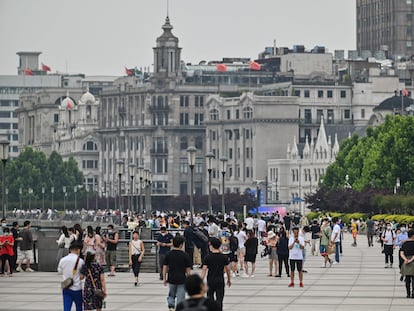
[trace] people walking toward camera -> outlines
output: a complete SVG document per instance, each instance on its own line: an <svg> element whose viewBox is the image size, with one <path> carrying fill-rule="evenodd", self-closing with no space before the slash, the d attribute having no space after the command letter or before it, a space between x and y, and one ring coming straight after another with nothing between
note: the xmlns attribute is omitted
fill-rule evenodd
<svg viewBox="0 0 414 311"><path fill-rule="evenodd" d="M85 265L81 269L81 274L85 280L84 288L83 293L83 310L88 311L94 310L101 311L103 306L103 301L107 294L106 289L106 285L104 273L103 269L95 259L96 251L89 249L85 256Z"/></svg>
<svg viewBox="0 0 414 311"><path fill-rule="evenodd" d="M115 276L116 256L117 245L119 240L119 235L114 229L113 225L109 224L107 227L108 229L107 234L104 238L104 240L107 246L106 255L106 260L107 266L111 267L110 268L110 272L108 276Z"/></svg>
<svg viewBox="0 0 414 311"><path fill-rule="evenodd" d="M396 235L392 228L391 224L387 222L385 231L382 234L381 238L384 243L384 247L383 251L385 256L385 267L383 268L392 268L393 266L393 252L396 246Z"/></svg>
<svg viewBox="0 0 414 311"><path fill-rule="evenodd" d="M289 287L294 287L294 279L295 271L297 268L300 283L300 287L303 287L303 274L302 270L303 258L303 250L305 246L305 242L303 237L299 236L299 228L295 226L293 229L293 236L290 237L288 245L289 251L289 256L291 272L290 274L291 280Z"/></svg>
<svg viewBox="0 0 414 311"><path fill-rule="evenodd" d="M164 287L169 283L169 290L167 300L169 310L173 311L176 305L185 300L185 285L186 276L190 275L192 266L191 259L187 253L183 251L185 241L184 237L180 236L175 236L172 241L173 247L166 255L163 262L163 267L162 271Z"/></svg>
<svg viewBox="0 0 414 311"><path fill-rule="evenodd" d="M134 285L138 287L139 281L139 276L140 268L143 258L145 251L145 249L143 241L139 239L139 235L138 231L134 231L133 234L132 239L129 243L129 263L132 268L134 274L135 280Z"/></svg>
<svg viewBox="0 0 414 311"><path fill-rule="evenodd" d="M339 218L337 217L333 217L332 220L333 227L330 240L331 240L331 243L335 244L335 260L334 264L338 264L340 262L341 234L341 228L339 224Z"/></svg>
<svg viewBox="0 0 414 311"><path fill-rule="evenodd" d="M333 262L329 257L328 250L328 246L330 243L330 238L332 234L332 230L330 226L329 221L326 217L322 223L321 230L320 251L320 255L324 258L324 262L322 267L320 268L326 268L328 262L330 266L332 266Z"/></svg>
<svg viewBox="0 0 414 311"><path fill-rule="evenodd" d="M286 232L282 227L279 232L279 236L277 244L278 267L278 274L274 276L277 277L281 277L282 267L284 263L286 274L289 278L290 276L289 261L289 252L288 243L289 241L287 237Z"/></svg>
<svg viewBox="0 0 414 311"><path fill-rule="evenodd" d="M277 243L278 241L277 236L273 231L269 231L267 234L267 243L266 247L268 248L269 266L269 272L268 276L273 276L272 271L274 266L275 275L277 275L278 271L278 262L277 247Z"/></svg>
<svg viewBox="0 0 414 311"><path fill-rule="evenodd" d="M30 221L25 221L23 230L20 233L20 239L21 237L20 245L21 257L18 264L16 271L20 272L23 271L22 268L22 264L25 259L26 261L26 272L31 272L35 271L30 268L30 262L33 257L33 237L31 231L30 233L31 223Z"/></svg>
<svg viewBox="0 0 414 311"><path fill-rule="evenodd" d="M314 256L318 254L319 246L320 245L321 231L320 225L319 225L317 220L315 219L314 219L310 228L311 232L311 250L312 256Z"/></svg>
<svg viewBox="0 0 414 311"><path fill-rule="evenodd" d="M68 230L66 226L62 226L61 229L61 234L59 238L56 242L58 246L57 259L57 263L59 262L61 258L69 254L69 248L72 240L71 239Z"/></svg>

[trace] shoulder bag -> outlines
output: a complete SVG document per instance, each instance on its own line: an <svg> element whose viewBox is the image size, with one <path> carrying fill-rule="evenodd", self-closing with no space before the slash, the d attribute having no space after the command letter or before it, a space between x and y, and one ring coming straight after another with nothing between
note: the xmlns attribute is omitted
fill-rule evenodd
<svg viewBox="0 0 414 311"><path fill-rule="evenodd" d="M72 274L72 277L70 277L61 282L61 288L64 289L69 289L74 283L74 279L73 279L75 274L77 270L78 265L80 258L78 255Z"/></svg>
<svg viewBox="0 0 414 311"><path fill-rule="evenodd" d="M96 287L96 284L91 272L89 268L88 270L88 273L91 279L91 280L93 287L93 293L95 297L99 299L103 299L104 298L104 294L103 290Z"/></svg>

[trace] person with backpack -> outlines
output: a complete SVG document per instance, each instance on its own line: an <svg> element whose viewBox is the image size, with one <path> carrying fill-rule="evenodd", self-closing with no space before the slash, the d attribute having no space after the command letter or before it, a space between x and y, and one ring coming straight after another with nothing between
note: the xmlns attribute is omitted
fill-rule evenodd
<svg viewBox="0 0 414 311"><path fill-rule="evenodd" d="M206 286L200 276L196 274L188 276L185 281L185 288L189 297L188 299L184 301L179 303L176 308L176 311L219 311L221 310L219 306L215 301L208 297L205 297L206 290Z"/></svg>
<svg viewBox="0 0 414 311"><path fill-rule="evenodd" d="M387 222L385 231L382 234L381 239L384 243L385 266L384 268L392 268L393 264L393 250L395 249L396 245L396 236L392 228L392 225L388 222Z"/></svg>

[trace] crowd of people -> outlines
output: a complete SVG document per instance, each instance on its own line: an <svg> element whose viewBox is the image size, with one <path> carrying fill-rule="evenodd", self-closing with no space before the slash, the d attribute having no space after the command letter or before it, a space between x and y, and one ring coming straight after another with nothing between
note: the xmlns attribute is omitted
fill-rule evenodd
<svg viewBox="0 0 414 311"><path fill-rule="evenodd" d="M411 225L372 220L352 219L348 225L337 217L323 217L309 221L304 216L288 213L283 217L277 213L260 215L249 214L243 219L238 219L235 213L223 216L197 214L192 217L189 213L156 213L148 220L142 216L130 217L126 215L122 218L121 227L129 233L124 236L129 240L128 249L128 259L132 274L134 286L140 286L139 278L140 268L145 256L145 244L140 238L141 228L153 228L158 249L159 277L168 288L167 304L169 311L204 306L206 310L222 310L226 285L230 287L234 278L255 278L257 255L268 258L268 277L281 278L283 269L290 280L287 287L304 287L304 278L307 249L310 249L310 256L321 256L321 268L329 268L340 263L341 259L344 232L349 231L352 235L353 241L352 246L357 247L357 234L366 234L368 247L372 247L375 241L379 243L385 260L385 268L392 268L394 261L394 249L398 248L399 267L401 274L401 281L406 281L407 297L414 298L414 232ZM116 254L120 236L117 227L110 223L105 228L88 226L83 229L78 223L71 227L62 226L57 241L57 269L62 275L63 280L72 279L72 284L68 287L62 288L64 310L70 310L74 302L77 310L99 310L103 308L107 290L104 270L108 271L107 277L116 277ZM34 272L31 268L33 238L30 229L31 224L29 220L25 221L21 230L16 221L9 227L6 220L2 218L0 232L1 275L13 276L13 272ZM297 275L298 283L294 282ZM187 292L189 299L185 299Z"/></svg>

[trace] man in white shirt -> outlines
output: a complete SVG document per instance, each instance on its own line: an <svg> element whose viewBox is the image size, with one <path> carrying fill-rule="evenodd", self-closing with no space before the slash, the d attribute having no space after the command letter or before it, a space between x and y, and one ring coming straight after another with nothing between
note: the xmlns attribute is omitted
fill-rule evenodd
<svg viewBox="0 0 414 311"><path fill-rule="evenodd" d="M84 277L81 277L80 271L85 262L79 257L82 245L76 243L71 245L69 249L70 253L66 256L61 259L58 265L58 273L62 275L62 279L65 280L69 278L73 278L73 285L67 289L62 289L63 299L64 311L71 311L72 305L75 301L76 311L82 311L82 286L81 279Z"/></svg>
<svg viewBox="0 0 414 311"><path fill-rule="evenodd" d="M254 219L253 219L251 214L249 213L247 218L245 218L244 222L246 225L246 230L253 230L254 224Z"/></svg>
<svg viewBox="0 0 414 311"><path fill-rule="evenodd" d="M339 219L338 217L334 217L332 218L333 228L331 236L331 243L335 243L336 247L335 256L335 264L339 263L340 259L340 252L341 232L341 228L339 224L338 223Z"/></svg>
<svg viewBox="0 0 414 311"><path fill-rule="evenodd" d="M266 230L266 223L262 218L260 215L258 222L258 236L260 243L263 239L263 236L262 236L264 232L268 232Z"/></svg>
<svg viewBox="0 0 414 311"><path fill-rule="evenodd" d="M290 272L291 281L288 287L294 287L294 277L295 267L297 268L299 276L300 287L303 287L303 270L302 272L303 264L303 252L305 245L305 241L303 237L299 235L299 227L295 226L293 229L293 235L289 239L288 245L289 251L289 258L290 262L291 274Z"/></svg>
<svg viewBox="0 0 414 311"><path fill-rule="evenodd" d="M385 268L392 268L393 264L393 250L395 249L396 245L396 235L393 230L391 223L387 222L386 226L386 230L382 233L381 238L384 244L385 263Z"/></svg>

